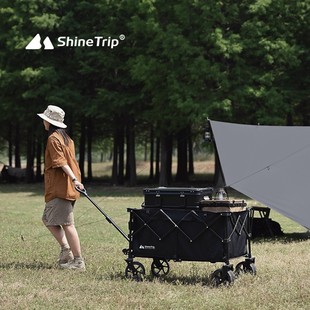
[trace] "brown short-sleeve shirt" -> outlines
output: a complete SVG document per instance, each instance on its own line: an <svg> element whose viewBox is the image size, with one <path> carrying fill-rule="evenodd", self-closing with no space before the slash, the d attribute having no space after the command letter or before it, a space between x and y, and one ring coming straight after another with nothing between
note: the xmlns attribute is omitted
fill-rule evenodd
<svg viewBox="0 0 310 310"><path fill-rule="evenodd" d="M81 175L79 167L77 162L75 158L75 152L74 143L70 138L68 146L65 145L63 137L59 133L55 132L48 137L45 153L45 170L44 174L45 192L45 201L47 202L55 198L60 198L70 200L76 200L80 196L78 192L74 189L74 184L68 175L63 171L61 167L65 165L69 165L77 179L81 182Z"/></svg>

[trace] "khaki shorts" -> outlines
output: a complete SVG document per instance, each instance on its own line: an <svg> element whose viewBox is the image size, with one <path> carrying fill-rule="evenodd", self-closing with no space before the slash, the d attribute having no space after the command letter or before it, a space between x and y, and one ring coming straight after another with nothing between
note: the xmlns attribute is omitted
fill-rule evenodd
<svg viewBox="0 0 310 310"><path fill-rule="evenodd" d="M42 219L46 226L71 225L74 224L73 208L74 208L75 201L72 201L59 198L56 198L46 203L42 218Z"/></svg>

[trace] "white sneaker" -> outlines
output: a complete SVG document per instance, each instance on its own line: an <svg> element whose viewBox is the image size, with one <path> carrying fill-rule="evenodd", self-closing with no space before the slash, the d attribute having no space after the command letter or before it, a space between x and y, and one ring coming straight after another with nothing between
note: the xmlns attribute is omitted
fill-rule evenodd
<svg viewBox="0 0 310 310"><path fill-rule="evenodd" d="M64 248L62 249L61 250L61 251L59 255L58 264L65 264L74 259L74 257L70 248Z"/></svg>
<svg viewBox="0 0 310 310"><path fill-rule="evenodd" d="M63 269L79 270L84 271L85 269L85 264L83 258L78 257L80 258L75 258L66 263L62 264L60 264L60 267Z"/></svg>

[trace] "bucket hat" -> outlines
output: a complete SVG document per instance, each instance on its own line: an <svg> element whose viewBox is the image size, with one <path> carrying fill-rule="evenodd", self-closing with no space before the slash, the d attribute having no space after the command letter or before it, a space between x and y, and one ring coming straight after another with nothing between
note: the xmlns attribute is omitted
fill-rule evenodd
<svg viewBox="0 0 310 310"><path fill-rule="evenodd" d="M64 124L64 121L65 113L60 107L52 105L49 105L45 111L43 112L45 113L38 113L37 115L41 118L45 120L51 124L57 127L61 128L65 128L68 126Z"/></svg>

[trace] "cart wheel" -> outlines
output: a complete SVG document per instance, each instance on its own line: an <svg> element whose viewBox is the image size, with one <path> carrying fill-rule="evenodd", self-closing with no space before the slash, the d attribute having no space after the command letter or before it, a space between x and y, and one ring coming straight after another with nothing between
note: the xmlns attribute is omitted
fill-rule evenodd
<svg viewBox="0 0 310 310"><path fill-rule="evenodd" d="M249 263L245 261L246 262L241 262L236 265L236 274L237 276L243 273L249 273L255 275L256 273L256 265L253 263Z"/></svg>
<svg viewBox="0 0 310 310"><path fill-rule="evenodd" d="M154 259L151 265L151 271L153 275L153 276L157 277L161 275L166 275L169 273L170 269L170 267L168 261L165 259Z"/></svg>
<svg viewBox="0 0 310 310"><path fill-rule="evenodd" d="M212 273L211 278L211 285L215 287L217 287L223 284L224 285L229 285L233 283L235 279L235 276L232 270L223 270L223 268L219 269L218 269Z"/></svg>
<svg viewBox="0 0 310 310"><path fill-rule="evenodd" d="M134 280L138 282L143 281L143 280L145 273L145 269L142 263L138 262L131 262L127 264L125 271L125 276L126 278Z"/></svg>

